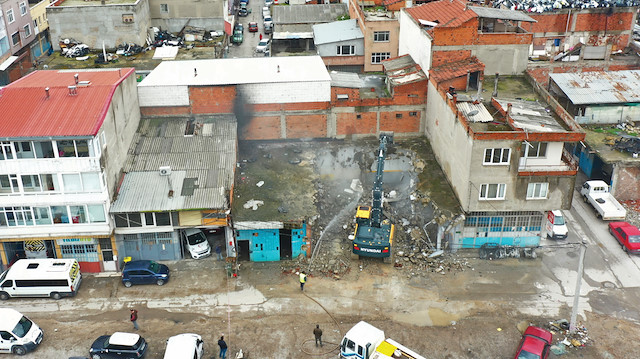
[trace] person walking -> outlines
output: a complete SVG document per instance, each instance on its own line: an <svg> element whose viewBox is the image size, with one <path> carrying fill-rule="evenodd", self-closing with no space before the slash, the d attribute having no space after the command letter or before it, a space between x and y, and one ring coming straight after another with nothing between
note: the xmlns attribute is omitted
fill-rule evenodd
<svg viewBox="0 0 640 359"><path fill-rule="evenodd" d="M224 340L224 336L221 336L219 340L218 339L218 344L220 348L219 358L225 359L226 357L227 345L225 341Z"/></svg>
<svg viewBox="0 0 640 359"><path fill-rule="evenodd" d="M218 244L215 249L215 251L217 255L218 260L222 260L223 259L221 246Z"/></svg>
<svg viewBox="0 0 640 359"><path fill-rule="evenodd" d="M130 320L133 324L135 330L139 330L139 327L137 323L138 315L138 311L132 308L131 310L130 308Z"/></svg>
<svg viewBox="0 0 640 359"><path fill-rule="evenodd" d="M299 276L300 286L301 291L303 291L305 283L306 283L307 277L306 273L303 271L301 271Z"/></svg>
<svg viewBox="0 0 640 359"><path fill-rule="evenodd" d="M260 32L259 39L261 41L263 36L262 35Z"/></svg>
<svg viewBox="0 0 640 359"><path fill-rule="evenodd" d="M320 347L322 347L323 346L321 336L322 338L322 331L319 327L319 325L316 325L316 327L313 331L313 333L315 337L316 347L317 347L319 343Z"/></svg>

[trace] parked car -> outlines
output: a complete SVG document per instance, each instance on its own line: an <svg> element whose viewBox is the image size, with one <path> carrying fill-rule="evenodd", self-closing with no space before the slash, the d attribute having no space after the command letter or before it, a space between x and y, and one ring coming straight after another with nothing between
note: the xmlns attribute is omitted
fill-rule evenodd
<svg viewBox="0 0 640 359"><path fill-rule="evenodd" d="M248 31L251 32L258 32L258 26L257 22L250 22L248 25Z"/></svg>
<svg viewBox="0 0 640 359"><path fill-rule="evenodd" d="M241 7L238 13L238 16L243 17L249 16L250 10L247 9L246 6L245 7Z"/></svg>
<svg viewBox="0 0 640 359"><path fill-rule="evenodd" d="M42 341L43 337L43 332L38 325L26 317L22 313L10 308L0 308L0 335L0 353L12 353L19 356L24 355L28 352L35 350Z"/></svg>
<svg viewBox="0 0 640 359"><path fill-rule="evenodd" d="M203 358L203 341L201 336L197 334L190 334L181 334L170 337L167 341L167 345L164 356L164 359L199 359Z"/></svg>
<svg viewBox="0 0 640 359"><path fill-rule="evenodd" d="M619 243L622 247L625 252L640 253L640 231L637 227L626 222L610 222L609 225L609 232L617 239Z"/></svg>
<svg viewBox="0 0 640 359"><path fill-rule="evenodd" d="M272 23L270 24L265 24L264 27L264 33L267 34L273 33L272 32L273 28L273 24Z"/></svg>
<svg viewBox="0 0 640 359"><path fill-rule="evenodd" d="M236 23L234 27L234 33L237 29L238 30L242 32L244 32L244 29L243 24L239 23Z"/></svg>
<svg viewBox="0 0 640 359"><path fill-rule="evenodd" d="M126 263L122 271L122 282L125 287L130 287L134 284L150 284L155 283L160 286L168 282L170 278L169 269L166 265L158 263L154 261L146 260L137 260Z"/></svg>
<svg viewBox="0 0 640 359"><path fill-rule="evenodd" d="M187 249L193 259L198 259L210 256L211 254L211 248L207 239L204 233L200 229L194 228L189 228L182 231L182 235ZM240 32L240 38L242 35ZM234 33L234 39L236 36ZM242 39L239 41L242 42Z"/></svg>
<svg viewBox="0 0 640 359"><path fill-rule="evenodd" d="M97 338L93 343L90 349L89 354L92 359L131 358L140 358L145 355L148 346L144 338L137 334L120 332L116 332L111 335L104 335Z"/></svg>
<svg viewBox="0 0 640 359"><path fill-rule="evenodd" d="M265 6L269 7L273 4L273 0L265 0L264 3Z"/></svg>
<svg viewBox="0 0 640 359"><path fill-rule="evenodd" d="M270 43L269 39L264 39L260 40L256 48L256 51L259 52L265 52L268 50L269 44Z"/></svg>
<svg viewBox="0 0 640 359"><path fill-rule="evenodd" d="M233 43L237 44L241 44L243 41L243 35L242 31L238 30L236 30L233 35L231 41Z"/></svg>
<svg viewBox="0 0 640 359"><path fill-rule="evenodd" d="M272 26L273 24L272 18L269 14L268 16L265 16L263 22L265 27L268 26Z"/></svg>
<svg viewBox="0 0 640 359"><path fill-rule="evenodd" d="M525 331L515 356L515 359L544 359L548 358L549 353L552 340L552 335L548 330L533 326L529 326Z"/></svg>

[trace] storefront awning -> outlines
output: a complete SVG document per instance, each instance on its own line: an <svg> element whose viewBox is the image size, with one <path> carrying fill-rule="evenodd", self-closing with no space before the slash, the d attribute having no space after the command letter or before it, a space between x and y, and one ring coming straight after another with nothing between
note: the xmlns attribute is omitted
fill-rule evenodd
<svg viewBox="0 0 640 359"><path fill-rule="evenodd" d="M0 71L4 71L15 62L18 58L18 56L11 56L1 64L0 65Z"/></svg>

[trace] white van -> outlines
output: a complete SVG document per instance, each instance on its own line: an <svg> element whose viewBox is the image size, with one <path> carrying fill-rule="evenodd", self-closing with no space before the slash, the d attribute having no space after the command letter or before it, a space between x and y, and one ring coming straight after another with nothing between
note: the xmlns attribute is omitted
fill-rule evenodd
<svg viewBox="0 0 640 359"><path fill-rule="evenodd" d="M171 337L167 341L167 345L164 357L164 359L201 359L203 356L203 341L200 335L190 333L188 334L181 334Z"/></svg>
<svg viewBox="0 0 640 359"><path fill-rule="evenodd" d="M32 351L40 344L43 338L43 332L36 324L16 310L8 308L0 308L0 334L0 353L12 353L18 355L25 355L27 352Z"/></svg>
<svg viewBox="0 0 640 359"><path fill-rule="evenodd" d="M183 233L185 240L186 246L192 258L197 259L203 258L211 255L211 248L204 233L200 229L194 228L184 229Z"/></svg>
<svg viewBox="0 0 640 359"><path fill-rule="evenodd" d="M548 211L546 225L545 227L547 238L560 239L566 239L568 234L568 229L565 220L561 211L559 210Z"/></svg>
<svg viewBox="0 0 640 359"><path fill-rule="evenodd" d="M82 278L79 267L79 263L74 259L20 259L14 263L11 267L0 276L0 300L6 300L12 297L50 297L56 299L68 296L75 296L80 286Z"/></svg>

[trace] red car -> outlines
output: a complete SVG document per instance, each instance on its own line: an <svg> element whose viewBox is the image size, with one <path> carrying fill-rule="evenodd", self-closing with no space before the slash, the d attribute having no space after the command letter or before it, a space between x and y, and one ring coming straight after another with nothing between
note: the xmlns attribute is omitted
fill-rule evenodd
<svg viewBox="0 0 640 359"><path fill-rule="evenodd" d="M552 335L548 330L533 326L529 326L524 333L516 354L514 359L544 359L548 358L549 353L552 340Z"/></svg>
<svg viewBox="0 0 640 359"><path fill-rule="evenodd" d="M248 26L249 32L258 32L258 26L257 22L249 22Z"/></svg>
<svg viewBox="0 0 640 359"><path fill-rule="evenodd" d="M626 222L610 222L609 225L609 231L618 241L622 247L624 251L632 253L640 253L640 231L637 227Z"/></svg>

